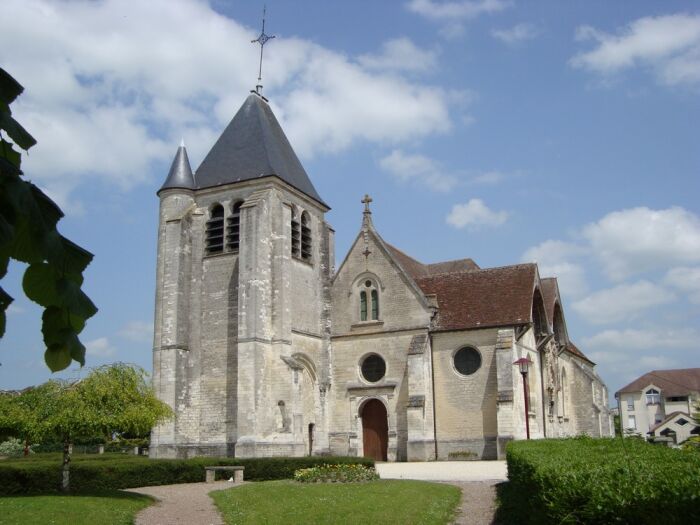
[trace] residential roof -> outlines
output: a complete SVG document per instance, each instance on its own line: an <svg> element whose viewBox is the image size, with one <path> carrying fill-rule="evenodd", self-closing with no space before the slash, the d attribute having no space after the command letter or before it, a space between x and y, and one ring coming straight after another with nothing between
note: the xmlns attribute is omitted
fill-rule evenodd
<svg viewBox="0 0 700 525"><path fill-rule="evenodd" d="M489 269L480 269L438 274L414 278L417 284L425 294L436 294L438 304L438 311L435 330L473 329L483 327L510 326L531 322L533 294L537 272L536 265L530 263Z"/></svg>
<svg viewBox="0 0 700 525"><path fill-rule="evenodd" d="M554 277L540 279L540 287L545 307L547 318L550 324L553 324L554 320L554 309L559 297L557 279Z"/></svg>
<svg viewBox="0 0 700 525"><path fill-rule="evenodd" d="M470 258L435 263L425 264L411 257L399 249L384 241L387 248L403 268L413 278L424 277L441 273L464 271L473 270L478 270L479 266Z"/></svg>
<svg viewBox="0 0 700 525"><path fill-rule="evenodd" d="M568 340L565 346L564 350L586 361L591 364L595 365L595 363L585 356L585 355L575 344Z"/></svg>
<svg viewBox="0 0 700 525"><path fill-rule="evenodd" d="M328 208L315 189L267 102L258 94L250 94L195 172L195 188L200 189L271 176L277 177Z"/></svg>
<svg viewBox="0 0 700 525"><path fill-rule="evenodd" d="M167 177L159 192L166 189L193 189L195 185L193 175L185 146L181 144L177 151L172 163Z"/></svg>
<svg viewBox="0 0 700 525"><path fill-rule="evenodd" d="M686 369L656 370L646 373L620 389L616 393L635 392L640 392L651 384L660 388L664 396L681 396L689 394L691 392L700 392L700 368L688 368Z"/></svg>
<svg viewBox="0 0 700 525"><path fill-rule="evenodd" d="M650 428L649 433L654 433L658 428L663 426L667 424L679 416L683 416L684 419L688 420L689 423L693 425L698 426L698 424L693 417L686 413L679 411L675 411L670 414L662 421Z"/></svg>

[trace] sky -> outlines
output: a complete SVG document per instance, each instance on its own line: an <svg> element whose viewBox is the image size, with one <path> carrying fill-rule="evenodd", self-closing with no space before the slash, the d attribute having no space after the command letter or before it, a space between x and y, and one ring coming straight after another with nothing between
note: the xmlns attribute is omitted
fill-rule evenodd
<svg viewBox="0 0 700 525"><path fill-rule="evenodd" d="M693 1L604 1L428 0L328 2L267 0L266 33L277 36L264 47L263 90L321 197L333 208L326 217L336 230L336 261L341 262L360 228L363 194L371 194L374 223L385 240L425 263L471 257L483 268L537 261L541 277L558 276L569 336L594 363L612 393L648 370L700 366L700 7ZM87 348L87 364L52 376L44 364L40 309L21 294L22 264L13 263L2 284L15 299L8 312L8 330L0 344L0 389L22 388L55 377L79 378L91 367L116 361L135 363L151 371L158 199L156 195L182 139L195 169L257 82L259 48L250 41L259 35L263 3L216 0L86 1L4 0L0 28L0 64L26 88L12 107L14 115L39 141L22 163L27 178L45 190L66 212L58 230L96 255L85 274L84 289L100 309L80 336Z"/></svg>

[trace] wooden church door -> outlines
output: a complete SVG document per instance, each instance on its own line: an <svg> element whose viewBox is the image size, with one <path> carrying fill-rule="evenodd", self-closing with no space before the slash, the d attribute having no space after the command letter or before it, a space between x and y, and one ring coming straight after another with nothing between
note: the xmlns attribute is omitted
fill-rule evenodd
<svg viewBox="0 0 700 525"><path fill-rule="evenodd" d="M377 461L387 461L388 429L387 412L383 403L376 399L372 399L365 404L362 410L363 440L363 444L364 456L373 458Z"/></svg>

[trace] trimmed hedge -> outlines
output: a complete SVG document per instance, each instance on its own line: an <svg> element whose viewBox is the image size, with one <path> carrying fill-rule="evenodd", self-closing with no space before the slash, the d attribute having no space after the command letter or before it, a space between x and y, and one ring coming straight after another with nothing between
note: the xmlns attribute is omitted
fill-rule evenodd
<svg viewBox="0 0 700 525"><path fill-rule="evenodd" d="M135 456L106 456L75 457L71 463L70 483L72 492L90 492L98 490L131 488L144 486L199 482L204 480L205 466L222 465L239 465L245 467L245 479L253 481L293 479L295 470L326 464L360 464L373 467L374 461L369 458L348 457L248 458L196 458L184 460L154 459ZM44 461L34 456L31 461L9 460L0 462L0 495L59 492L61 476L61 456L52 454Z"/></svg>
<svg viewBox="0 0 700 525"><path fill-rule="evenodd" d="M636 440L578 438L511 442L507 448L508 475L510 482L500 496L504 513L516 516L519 523L528 524L660 524L700 523L700 455L649 444Z"/></svg>

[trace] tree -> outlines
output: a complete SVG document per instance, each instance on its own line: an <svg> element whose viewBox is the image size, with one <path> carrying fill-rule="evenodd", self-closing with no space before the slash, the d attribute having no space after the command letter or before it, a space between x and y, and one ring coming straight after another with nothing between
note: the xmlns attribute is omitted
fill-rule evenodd
<svg viewBox="0 0 700 525"><path fill-rule="evenodd" d="M42 332L46 347L45 362L52 371L66 369L73 359L83 366L85 362L85 348L78 338L87 320L97 312L97 308L82 290L83 272L94 256L58 233L55 225L64 215L60 208L36 186L22 178L21 155L14 147L27 151L37 142L12 116L10 105L23 91L23 87L0 67L0 280L6 275L10 258L29 264L23 276L23 290L27 297L43 307ZM0 338L4 335L6 324L6 310L14 299L0 287ZM5 133L11 141L6 140Z"/></svg>
<svg viewBox="0 0 700 525"><path fill-rule="evenodd" d="M145 371L139 367L119 363L93 369L85 379L74 383L53 380L33 389L28 389L18 395L12 396L4 395L0 401L0 410L6 410L8 415L0 415L0 430L12 430L27 441L57 439L63 443L62 490L69 491L70 481L71 444L78 438L108 437L116 433L129 433L142 434L173 415L171 408L158 399L147 381Z"/></svg>

